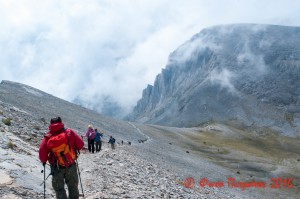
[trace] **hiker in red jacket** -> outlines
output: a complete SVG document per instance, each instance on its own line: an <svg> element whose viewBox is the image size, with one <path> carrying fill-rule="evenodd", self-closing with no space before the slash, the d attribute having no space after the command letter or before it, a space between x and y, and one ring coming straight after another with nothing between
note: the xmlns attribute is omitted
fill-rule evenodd
<svg viewBox="0 0 300 199"><path fill-rule="evenodd" d="M45 134L45 135L40 145L39 152L39 158L41 162L45 165L47 161L51 164L52 180L52 185L56 193L56 198L59 199L78 199L79 197L78 182L79 182L78 178L76 165L75 160L77 157L77 152L83 148L84 144L83 140L71 129L65 129L60 117L56 117L51 119L49 127L49 132ZM65 181L68 187L69 196L68 198L64 187L64 183Z"/></svg>

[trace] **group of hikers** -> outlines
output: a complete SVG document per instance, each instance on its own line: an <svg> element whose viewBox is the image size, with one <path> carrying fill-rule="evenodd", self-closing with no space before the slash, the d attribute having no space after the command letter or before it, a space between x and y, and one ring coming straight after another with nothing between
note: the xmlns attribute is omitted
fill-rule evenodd
<svg viewBox="0 0 300 199"><path fill-rule="evenodd" d="M96 145L96 152L100 152L102 145L102 143L103 133L99 132L98 129L94 129L92 125L88 125L88 129L86 133L82 135L82 139L83 137L87 137L88 144L88 148L89 152L90 152L94 153L95 149L95 143ZM115 149L115 137L114 139L111 135L110 138L108 142L109 143L111 144L112 149Z"/></svg>
<svg viewBox="0 0 300 199"><path fill-rule="evenodd" d="M49 131L45 135L40 145L39 152L39 158L42 163L44 167L43 174L44 172L44 199L45 197L45 167L48 160L50 165L51 171L49 175L52 175L52 186L55 191L57 199L79 199L79 195L80 196L78 187L80 176L77 159L79 151L83 149L84 145L83 137L87 137L88 143L88 149L90 153L94 153L95 149L94 143L96 143L96 152L100 152L102 144L103 137L103 133L101 133L96 129L94 129L92 125L88 125L88 131L80 137L73 130L69 128L65 128L64 124L60 117L55 117L50 120ZM112 144L111 145L112 149L115 149L115 139L111 135L108 143ZM68 198L67 196L64 182L68 188ZM82 185L81 183L82 193L84 197Z"/></svg>

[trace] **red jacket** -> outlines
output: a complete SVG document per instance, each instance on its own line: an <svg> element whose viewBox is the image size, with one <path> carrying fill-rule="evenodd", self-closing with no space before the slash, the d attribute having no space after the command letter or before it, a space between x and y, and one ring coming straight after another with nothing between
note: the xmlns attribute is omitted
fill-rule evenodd
<svg viewBox="0 0 300 199"><path fill-rule="evenodd" d="M47 146L47 141L53 136L57 135L60 133L65 132L60 130L64 129L64 124L62 123L56 123L54 124L49 125L49 133L48 131L41 142L39 150L39 158L42 163L46 163L49 159L50 148L49 150ZM84 144L83 140L72 130L71 129L67 129L68 133L70 137L70 146L73 146L76 150L80 150L83 148Z"/></svg>

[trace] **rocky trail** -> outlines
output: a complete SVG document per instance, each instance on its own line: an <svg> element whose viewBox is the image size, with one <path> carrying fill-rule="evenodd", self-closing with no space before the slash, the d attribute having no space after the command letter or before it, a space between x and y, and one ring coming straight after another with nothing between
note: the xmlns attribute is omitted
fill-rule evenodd
<svg viewBox="0 0 300 199"><path fill-rule="evenodd" d="M108 147L95 154L87 153L81 154L79 161L82 178L82 181L85 191L86 198L90 199L95 198L220 198L211 192L195 190L184 188L182 177L174 174L169 171L163 169L154 164L139 158L135 155L137 149L128 145L120 145L114 151Z"/></svg>
<svg viewBox="0 0 300 199"><path fill-rule="evenodd" d="M84 193L86 199L107 198L220 198L212 191L186 189L183 185L183 180L181 176L178 176L154 164L141 159L135 156L136 148L128 145L118 145L114 151L108 144L104 144L103 149L98 153L91 154L85 150L79 156L78 161ZM43 173L39 172L44 169L38 160L37 148L32 147L8 132L2 132L1 135L2 140L9 139L15 144L14 149L10 149L1 148L0 181L0 198L6 199L33 198L43 198ZM55 196L51 186L51 177L47 180L46 187L46 198L54 198ZM27 151L27 157L18 150L23 147L23 151ZM48 164L46 167L46 177L50 173ZM82 193L81 187L79 183L80 192Z"/></svg>

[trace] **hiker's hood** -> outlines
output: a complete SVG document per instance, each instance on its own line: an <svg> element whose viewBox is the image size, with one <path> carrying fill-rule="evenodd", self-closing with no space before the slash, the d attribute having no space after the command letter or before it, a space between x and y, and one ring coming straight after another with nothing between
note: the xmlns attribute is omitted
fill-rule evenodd
<svg viewBox="0 0 300 199"><path fill-rule="evenodd" d="M49 130L48 134L54 135L60 133L63 128L64 130L64 124L62 123L53 123L55 124L50 124L48 128Z"/></svg>

